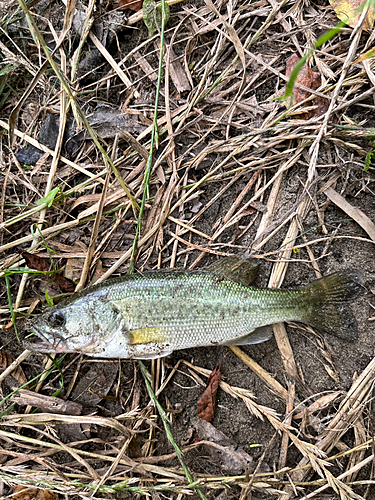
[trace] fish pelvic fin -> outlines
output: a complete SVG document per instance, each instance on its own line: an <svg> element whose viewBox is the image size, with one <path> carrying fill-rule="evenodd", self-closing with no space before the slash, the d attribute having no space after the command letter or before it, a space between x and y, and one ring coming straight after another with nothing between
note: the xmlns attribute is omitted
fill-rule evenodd
<svg viewBox="0 0 375 500"><path fill-rule="evenodd" d="M205 269L214 274L223 278L248 286L255 280L258 274L259 266L259 260L244 256L228 256L230 257L225 257L209 265Z"/></svg>
<svg viewBox="0 0 375 500"><path fill-rule="evenodd" d="M358 328L357 321L347 302L356 297L361 292L363 281L363 275L359 270L351 269L346 269L317 280L304 288L304 292L306 303L306 314L302 321L318 329L332 334L342 339L350 341L355 340L358 336Z"/></svg>

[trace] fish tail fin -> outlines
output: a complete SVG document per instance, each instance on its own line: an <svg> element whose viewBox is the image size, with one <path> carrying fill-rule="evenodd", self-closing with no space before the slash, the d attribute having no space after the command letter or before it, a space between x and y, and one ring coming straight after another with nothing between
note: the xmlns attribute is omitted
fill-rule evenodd
<svg viewBox="0 0 375 500"><path fill-rule="evenodd" d="M357 321L347 302L355 297L360 293L363 282L363 275L359 270L351 269L346 269L317 280L304 288L304 292L306 300L307 310L303 321L311 326L334 335L345 340L355 340L358 336L358 328Z"/></svg>

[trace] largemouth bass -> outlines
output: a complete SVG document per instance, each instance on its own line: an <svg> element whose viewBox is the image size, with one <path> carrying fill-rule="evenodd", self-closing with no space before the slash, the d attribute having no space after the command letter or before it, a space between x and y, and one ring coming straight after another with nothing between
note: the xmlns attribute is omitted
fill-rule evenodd
<svg viewBox="0 0 375 500"><path fill-rule="evenodd" d="M31 320L30 327L35 336L24 343L27 348L39 352L75 352L103 358L151 359L169 355L175 350L202 346L251 344L265 341L271 336L258 328L273 323L287 321L302 322L347 340L354 340L357 336L357 322L347 303L360 292L363 275L358 271L347 269L330 275L301 288L292 290L252 288L248 286L255 277L257 266L252 259L230 257L199 271L160 271L122 277L86 289L73 295Z"/></svg>

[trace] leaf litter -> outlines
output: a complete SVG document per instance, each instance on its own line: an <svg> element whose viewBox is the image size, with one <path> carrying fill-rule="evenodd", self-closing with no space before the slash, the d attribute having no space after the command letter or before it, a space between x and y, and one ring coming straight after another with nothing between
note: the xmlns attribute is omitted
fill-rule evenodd
<svg viewBox="0 0 375 500"><path fill-rule="evenodd" d="M220 363L213 371L210 375L208 380L206 389L197 403L197 413L199 418L208 422L212 422L214 415L214 410L215 408L217 391L221 380Z"/></svg>
<svg viewBox="0 0 375 500"><path fill-rule="evenodd" d="M1 349L0 352L0 368L4 369L4 370L8 368L13 362L14 360L12 356L3 349ZM12 371L12 375L19 384L19 385L23 385L27 384L28 381L24 372L21 366L17 366L17 368Z"/></svg>
<svg viewBox="0 0 375 500"><path fill-rule="evenodd" d="M42 258L38 256L25 251L21 251L21 255L26 260L26 264L29 268L44 272L49 272L51 269L51 265L47 260ZM62 291L70 293L75 291L75 283L57 272L54 272L52 278L52 280L58 284Z"/></svg>
<svg viewBox="0 0 375 500"><path fill-rule="evenodd" d="M308 99L312 95L308 91L298 87L300 84L312 90L317 90L321 85L322 81L321 74L312 70L307 62L300 71L297 77L290 104L294 106ZM302 110L297 110L293 113L297 113L297 118L307 120L316 116L319 116L327 112L328 106L328 101L321 96L317 96L311 101L304 104L311 107L310 111L303 112ZM286 70L285 74L289 79L296 64L300 58L297 54L294 54L288 58L286 62Z"/></svg>
<svg viewBox="0 0 375 500"><path fill-rule="evenodd" d="M12 498L19 500L58 500L58 494L55 492L33 488L29 488L21 485L17 485L14 489Z"/></svg>
<svg viewBox="0 0 375 500"><path fill-rule="evenodd" d="M349 21L355 5L335 5L348 22L310 54L297 77L289 110L276 100L300 57L338 23L332 8L325 4L258 2L248 4L171 1L160 73L160 5L151 5L152 39L142 21L143 11L130 14L124 2L33 2L28 10L22 0L7 3L2 20L0 104L1 147L0 270L4 285L0 304L1 338L4 351L0 440L0 478L8 495L16 485L71 496L107 498L111 495L215 496L218 491L242 499L251 494L285 499L295 497L372 498L372 437L373 339L374 294L368 294L354 307L360 326L360 340L350 344L295 325L273 325L275 338L256 346L215 347L180 351L166 359L147 362L144 374L133 361L97 361L72 354L51 359L22 351L10 326L12 315L21 330L28 316L46 308L46 281L26 267L18 249L54 269L84 285L127 272L132 258L138 270L200 267L224 255L251 253L262 261L256 286L296 287L348 266L364 271L367 290L375 289L373 266L374 168L371 160L374 147L373 85L371 11ZM208 376L220 362L221 372L213 425L197 418L197 404ZM143 178L149 154L155 100L159 75L161 79L155 148L148 183ZM18 377L21 363L28 391L12 394L11 374ZM144 189L145 211L136 253L133 244ZM213 379L206 390L209 419L213 418ZM194 426L202 441L184 440ZM41 47L54 52L47 65ZM147 376L156 400L145 388Z"/></svg>

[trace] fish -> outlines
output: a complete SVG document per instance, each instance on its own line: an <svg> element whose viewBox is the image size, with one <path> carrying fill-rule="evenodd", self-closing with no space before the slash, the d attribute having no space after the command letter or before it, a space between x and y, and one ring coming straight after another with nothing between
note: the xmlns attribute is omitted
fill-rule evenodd
<svg viewBox="0 0 375 500"><path fill-rule="evenodd" d="M359 270L347 269L339 271L297 289L263 289L250 286L258 273L258 261L252 258L233 256L225 258L199 270L153 271L116 278L87 288L70 296L31 320L28 329L34 336L28 337L23 343L27 349L41 353L83 353L91 357L137 359L153 359L170 355L175 350L208 346L256 344L267 340L273 335L263 326L286 321L301 322L350 342L358 337L357 320L347 303L358 295L363 287L363 276Z"/></svg>

